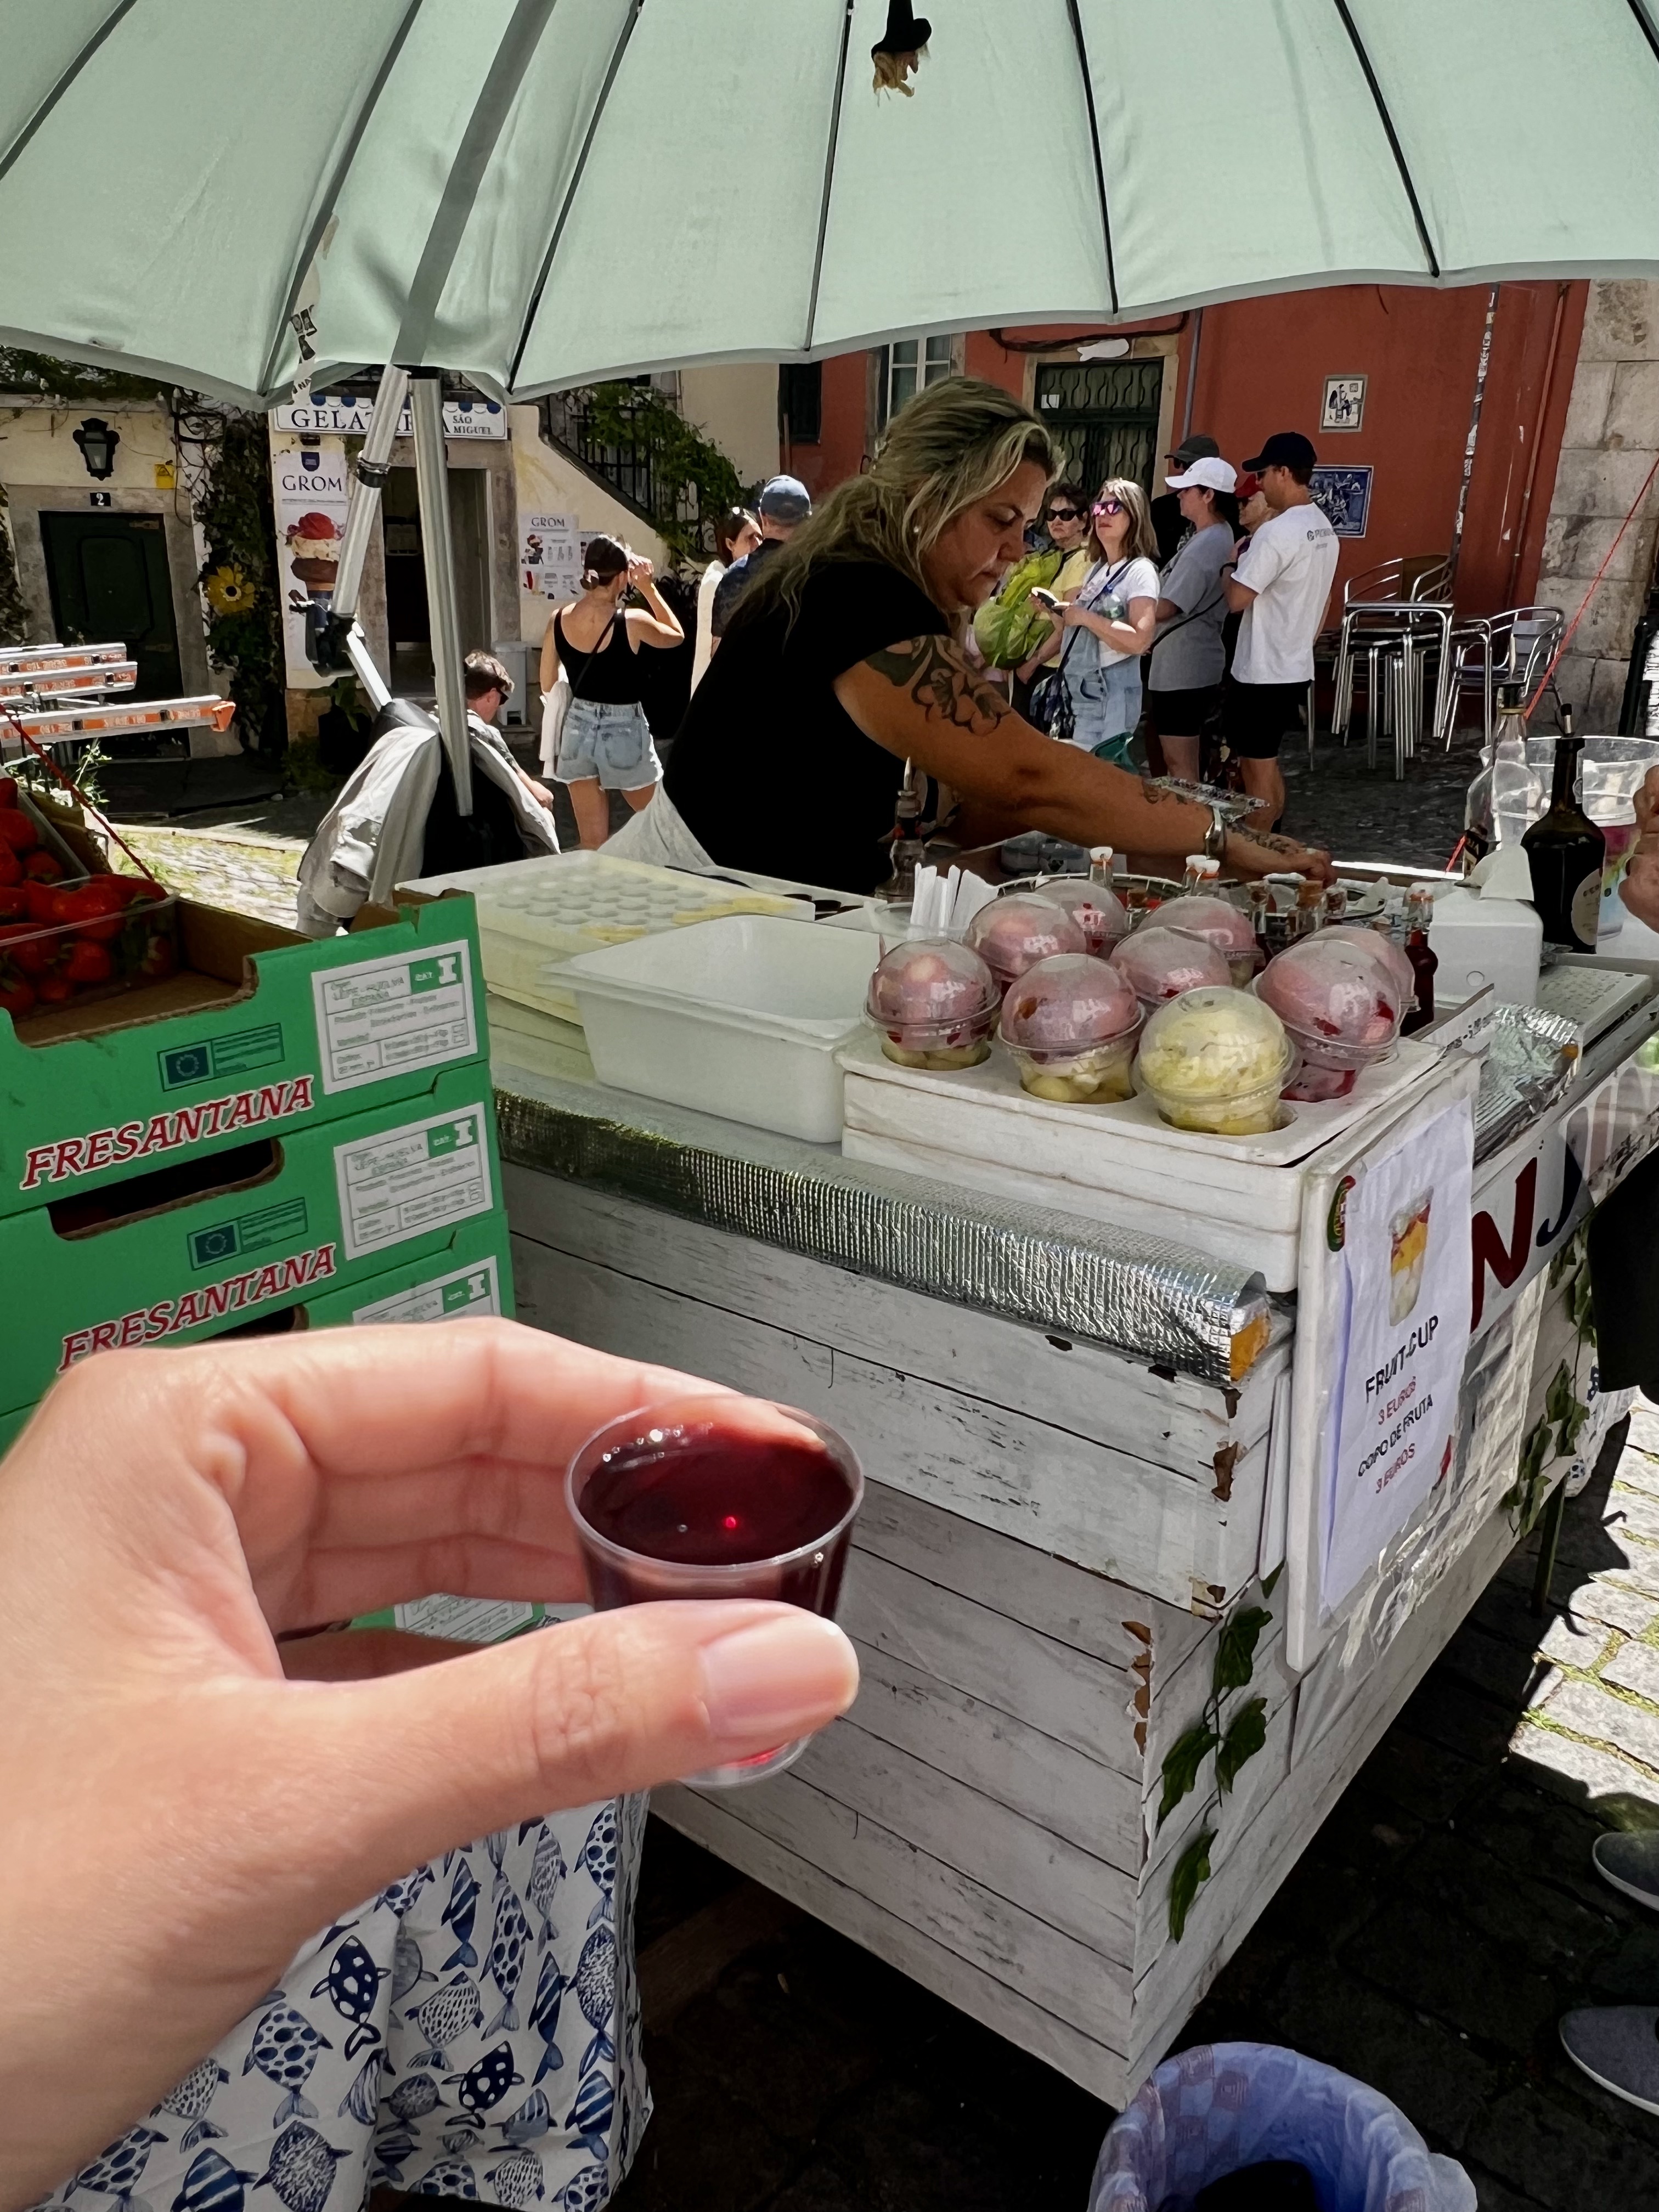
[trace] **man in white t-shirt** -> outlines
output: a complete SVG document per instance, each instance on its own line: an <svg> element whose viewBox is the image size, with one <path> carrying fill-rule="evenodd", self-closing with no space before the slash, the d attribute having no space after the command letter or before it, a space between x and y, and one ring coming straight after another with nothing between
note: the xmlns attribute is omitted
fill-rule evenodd
<svg viewBox="0 0 1659 2212"><path fill-rule="evenodd" d="M1243 615L1233 663L1224 690L1223 725L1230 751L1240 759L1245 791L1257 804L1253 819L1263 829L1276 823L1285 805L1285 789L1277 757L1283 732L1294 726L1314 672L1313 646L1322 623L1340 550L1335 535L1310 490L1316 452L1305 435L1291 431L1275 433L1244 469L1255 473L1271 512L1231 573L1224 572L1227 605Z"/></svg>

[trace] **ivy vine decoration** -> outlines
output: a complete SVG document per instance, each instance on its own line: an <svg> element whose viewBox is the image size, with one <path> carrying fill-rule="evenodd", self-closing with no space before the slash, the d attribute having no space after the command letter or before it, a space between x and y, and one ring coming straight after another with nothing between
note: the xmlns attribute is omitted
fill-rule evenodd
<svg viewBox="0 0 1659 2212"><path fill-rule="evenodd" d="M207 556L200 578L208 608L207 643L211 659L226 672L245 739L251 744L281 744L285 736L284 696L286 679L267 424L264 416L204 408L178 417L181 442L199 445L203 465L193 505L206 541Z"/></svg>
<svg viewBox="0 0 1659 2212"><path fill-rule="evenodd" d="M643 453L648 458L653 524L678 560L704 561L714 550L712 531L714 519L742 498L743 487L737 468L726 455L683 416L665 395L652 386L611 381L566 395L567 403L576 403L585 417L587 434L606 447Z"/></svg>
<svg viewBox="0 0 1659 2212"><path fill-rule="evenodd" d="M1549 1279L1552 1291L1564 1284L1563 1304L1576 1333L1571 1359L1560 1362L1547 1392L1543 1414L1523 1442L1516 1480L1502 1500L1517 1534L1524 1537L1534 1528L1553 1485L1550 1476L1557 1462L1577 1456L1579 1440L1589 1419L1590 1407L1579 1395L1578 1370L1584 1346L1595 1350L1596 1338L1586 1227L1552 1261Z"/></svg>
<svg viewBox="0 0 1659 2212"><path fill-rule="evenodd" d="M1236 1608L1221 1628L1213 1662L1210 1692L1202 1718L1172 1744L1160 1767L1163 1784L1156 1825L1159 1831L1173 1810L1196 1789L1204 1764L1213 1755L1214 1796L1209 1813L1217 1816L1242 1767L1265 1747L1267 1701L1260 1694L1227 1710L1229 1699L1252 1682L1255 1650L1262 1632L1274 1617L1264 1606ZM1210 1877L1209 1853L1218 1832L1211 1819L1182 1850L1170 1872L1168 1926L1172 1941L1180 1942L1199 1887ZM1262 1596L1270 1598L1282 1571L1282 1564L1262 1583Z"/></svg>

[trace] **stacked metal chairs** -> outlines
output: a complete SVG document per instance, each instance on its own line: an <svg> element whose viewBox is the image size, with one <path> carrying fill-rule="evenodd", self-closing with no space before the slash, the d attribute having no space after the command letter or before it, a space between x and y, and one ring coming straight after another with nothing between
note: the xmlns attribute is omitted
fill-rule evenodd
<svg viewBox="0 0 1659 2212"><path fill-rule="evenodd" d="M1368 765L1376 766L1379 735L1392 736L1396 781L1403 777L1406 761L1414 755L1424 723L1423 689L1429 667L1436 669L1435 698L1428 726L1437 732L1446 726L1453 690L1455 612L1450 598L1452 565L1449 556L1397 556L1361 573L1345 586L1343 614L1337 638L1332 729L1346 742L1353 712L1357 676L1364 670Z"/></svg>
<svg viewBox="0 0 1659 2212"><path fill-rule="evenodd" d="M1483 708L1483 743L1489 746L1494 739L1496 687L1505 683L1521 683L1530 698L1558 649L1565 627L1565 614L1553 605L1529 605L1486 617L1465 617L1455 625L1450 639L1451 675L1443 688L1444 706L1436 729L1449 751L1464 690L1480 684Z"/></svg>

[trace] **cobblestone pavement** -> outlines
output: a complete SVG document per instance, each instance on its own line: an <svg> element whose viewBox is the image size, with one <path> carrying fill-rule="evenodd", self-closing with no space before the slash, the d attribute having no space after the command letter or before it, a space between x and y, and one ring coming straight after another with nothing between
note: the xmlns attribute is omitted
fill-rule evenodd
<svg viewBox="0 0 1659 2212"><path fill-rule="evenodd" d="M222 907L293 928L295 920L295 875L304 841L270 837L243 830L140 826L118 823L113 825L133 856L168 890L198 902ZM136 872L131 861L117 846L111 846L111 865L121 872Z"/></svg>
<svg viewBox="0 0 1659 2212"><path fill-rule="evenodd" d="M1529 1612L1534 1546L1519 1548L1354 1782L1183 2035L1182 2042L1237 2037L1287 2043L1376 2084L1471 2172L1483 2212L1570 2212L1659 2205L1659 2122L1597 2091L1560 2054L1554 2023L1572 2003L1659 1999L1659 1923L1594 1875L1589 1846L1603 1825L1659 1825L1659 1411L1643 1406L1622 1459L1610 1453L1565 1520L1548 1620ZM639 1935L648 2058L657 2109L618 2212L1006 2212L1012 2206L1081 2207L1108 2110L807 1917L793 1912L653 1821L647 1841Z"/></svg>
<svg viewBox="0 0 1659 2212"><path fill-rule="evenodd" d="M1304 740L1285 738L1280 758L1289 795L1283 828L1351 860L1391 859L1421 869L1443 869L1462 833L1468 784L1479 767L1478 732L1462 730L1449 757L1439 745L1428 747L1409 763L1404 781L1394 781L1391 752L1381 751L1376 769L1367 769L1363 737L1357 735L1346 749L1326 731L1319 733L1312 771L1309 769Z"/></svg>

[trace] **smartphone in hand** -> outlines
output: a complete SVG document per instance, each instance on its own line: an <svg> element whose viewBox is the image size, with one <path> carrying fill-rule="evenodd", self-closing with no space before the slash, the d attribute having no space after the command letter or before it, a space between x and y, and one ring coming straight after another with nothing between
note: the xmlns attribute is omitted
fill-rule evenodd
<svg viewBox="0 0 1659 2212"><path fill-rule="evenodd" d="M1055 594L1041 586L1033 586L1029 594L1030 600L1048 614L1056 614L1060 611L1063 603Z"/></svg>

